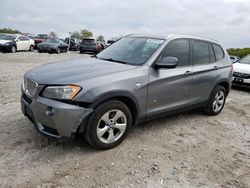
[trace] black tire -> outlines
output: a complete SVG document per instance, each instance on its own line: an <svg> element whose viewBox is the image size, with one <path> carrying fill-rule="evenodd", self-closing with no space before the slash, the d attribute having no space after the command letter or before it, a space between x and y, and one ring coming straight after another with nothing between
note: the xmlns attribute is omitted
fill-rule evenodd
<svg viewBox="0 0 250 188"><path fill-rule="evenodd" d="M42 53L42 51L40 50L38 50L38 53Z"/></svg>
<svg viewBox="0 0 250 188"><path fill-rule="evenodd" d="M34 50L34 46L32 44L29 49L29 51L33 52Z"/></svg>
<svg viewBox="0 0 250 188"><path fill-rule="evenodd" d="M219 86L216 86L212 92L208 101L207 105L204 110L207 115L212 116L218 115L220 113L224 107L226 99L227 94L225 88L223 86L217 85ZM216 97L218 93L219 95L219 92L223 92L224 96L223 100L222 99L221 97L221 101L224 101L223 102L220 107L219 110L215 110L214 105L215 102L216 104Z"/></svg>
<svg viewBox="0 0 250 188"><path fill-rule="evenodd" d="M94 111L90 116L86 124L85 133L85 137L86 139L94 148L104 150L113 148L120 144L126 137L131 127L132 123L132 116L130 111L128 107L123 103L119 101L115 100L111 100L111 101L106 102L97 107ZM102 141L98 138L97 131L98 124L100 126L99 122L102 120L100 120L103 116L103 115L111 111L113 110L117 110L123 112L123 115L125 115L127 124L125 130L121 135L120 138L118 133L118 140L115 141L111 143L106 143ZM106 134L108 131L107 129ZM109 132L108 135L110 134Z"/></svg>
<svg viewBox="0 0 250 188"><path fill-rule="evenodd" d="M17 50L15 46L11 46L11 50L10 48L11 53L15 53Z"/></svg>
<svg viewBox="0 0 250 188"><path fill-rule="evenodd" d="M58 55L59 54L61 53L61 49L58 47L56 51Z"/></svg>

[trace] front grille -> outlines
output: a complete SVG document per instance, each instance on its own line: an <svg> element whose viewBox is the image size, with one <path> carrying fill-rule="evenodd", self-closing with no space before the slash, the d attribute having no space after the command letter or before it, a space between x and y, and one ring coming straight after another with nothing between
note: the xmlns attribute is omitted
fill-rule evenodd
<svg viewBox="0 0 250 188"><path fill-rule="evenodd" d="M38 85L35 81L25 78L24 79L24 90L27 95L31 97L33 97L35 95Z"/></svg>
<svg viewBox="0 0 250 188"><path fill-rule="evenodd" d="M234 71L233 76L236 77L247 79L250 79L250 74L243 73L235 72Z"/></svg>

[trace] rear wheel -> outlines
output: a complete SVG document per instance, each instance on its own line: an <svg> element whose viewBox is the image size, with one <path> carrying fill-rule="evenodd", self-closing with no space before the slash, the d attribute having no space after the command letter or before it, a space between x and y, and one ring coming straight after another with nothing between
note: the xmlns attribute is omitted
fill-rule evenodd
<svg viewBox="0 0 250 188"><path fill-rule="evenodd" d="M219 85L220 86L216 86L211 95L208 102L206 107L205 108L205 112L209 115L215 115L219 114L222 110L225 104L226 96L226 91L224 87Z"/></svg>
<svg viewBox="0 0 250 188"><path fill-rule="evenodd" d="M114 147L120 144L126 137L128 133L132 123L132 116L130 111L128 107L122 102L113 100L100 105L90 116L86 128L85 137L92 146L98 149L109 149Z"/></svg>
<svg viewBox="0 0 250 188"><path fill-rule="evenodd" d="M15 46L12 46L11 49L11 53L15 53L17 50Z"/></svg>
<svg viewBox="0 0 250 188"><path fill-rule="evenodd" d="M34 48L34 46L32 44L29 49L29 51L33 52Z"/></svg>

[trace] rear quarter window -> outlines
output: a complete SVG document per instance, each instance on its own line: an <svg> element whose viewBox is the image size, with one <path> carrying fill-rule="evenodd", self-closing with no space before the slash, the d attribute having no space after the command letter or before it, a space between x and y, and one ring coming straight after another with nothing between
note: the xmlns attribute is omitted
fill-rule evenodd
<svg viewBox="0 0 250 188"><path fill-rule="evenodd" d="M224 52L220 46L216 44L212 44L213 48L215 53L216 61L220 60L224 58Z"/></svg>

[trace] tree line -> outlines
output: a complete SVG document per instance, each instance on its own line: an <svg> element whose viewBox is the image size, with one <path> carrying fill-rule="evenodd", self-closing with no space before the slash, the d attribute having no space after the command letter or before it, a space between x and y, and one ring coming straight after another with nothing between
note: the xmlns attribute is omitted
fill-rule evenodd
<svg viewBox="0 0 250 188"><path fill-rule="evenodd" d="M250 54L250 48L230 48L228 49L227 50L228 54L231 55L237 56L241 58L249 54Z"/></svg>
<svg viewBox="0 0 250 188"><path fill-rule="evenodd" d="M91 38L93 37L93 33L91 31L84 29L83 30L77 31L69 32L69 36L73 38L76 38L82 40L84 38ZM0 33L13 34L18 34L22 33L21 31L12 29L10 28L0 28ZM99 37L98 35L96 39L98 42L102 42L105 43L105 40L103 35L99 35ZM50 37L56 37L59 35L53 31L52 31L50 32L49 33Z"/></svg>

